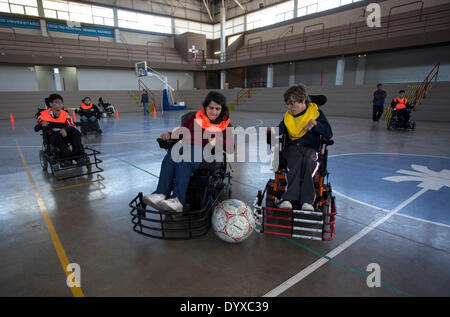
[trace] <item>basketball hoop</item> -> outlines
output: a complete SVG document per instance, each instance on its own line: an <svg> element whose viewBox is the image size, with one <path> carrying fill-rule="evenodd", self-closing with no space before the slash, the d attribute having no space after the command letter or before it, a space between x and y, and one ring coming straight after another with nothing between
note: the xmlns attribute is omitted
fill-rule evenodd
<svg viewBox="0 0 450 317"><path fill-rule="evenodd" d="M135 72L137 77L143 77L148 76L148 72L147 63L146 61L142 61L142 62L135 63Z"/></svg>

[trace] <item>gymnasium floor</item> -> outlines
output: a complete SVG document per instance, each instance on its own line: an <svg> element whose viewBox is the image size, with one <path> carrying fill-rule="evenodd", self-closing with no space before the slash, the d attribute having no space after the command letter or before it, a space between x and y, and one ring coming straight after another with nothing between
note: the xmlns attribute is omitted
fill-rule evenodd
<svg viewBox="0 0 450 317"><path fill-rule="evenodd" d="M89 136L85 143L92 144L102 152L102 179L97 176L57 181L40 167L38 152L42 142L39 134L33 131L34 119L15 120L15 132L7 120L0 121L1 192L0 212L0 296L72 296L59 256L65 253L69 262L79 264L81 268L81 289L85 296L400 296L450 296L450 142L449 124L419 123L415 132L387 131L383 122L373 124L370 120L339 117L328 117L333 128L335 144L329 150L329 169L338 211L335 240L328 242L290 239L254 233L242 244L230 245L216 238L212 230L204 238L188 241L164 241L147 238L132 231L128 203L140 191L150 193L155 189L164 152L154 141L159 134L178 125L181 113L166 113L163 119L143 118L141 114L122 114L119 119L102 120L103 137ZM259 163L233 163L233 197L252 204L258 189L263 189L271 174L261 173ZM257 114L232 112L233 126L273 126L280 121L281 115L262 113ZM366 283L367 265L376 262L381 268L381 287L369 288ZM62 246L56 252L53 241L59 240Z"/></svg>

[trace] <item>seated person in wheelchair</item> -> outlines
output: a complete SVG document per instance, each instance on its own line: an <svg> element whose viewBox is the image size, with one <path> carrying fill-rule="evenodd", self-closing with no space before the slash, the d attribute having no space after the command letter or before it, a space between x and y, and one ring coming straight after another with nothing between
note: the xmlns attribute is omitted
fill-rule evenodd
<svg viewBox="0 0 450 317"><path fill-rule="evenodd" d="M409 121L410 117L409 113L411 108L412 108L407 99L405 96L405 91L400 89L398 97L394 98L391 103L391 106L395 112L393 113L397 115L397 119L400 124L402 124L406 125Z"/></svg>
<svg viewBox="0 0 450 317"><path fill-rule="evenodd" d="M102 97L99 98L98 106L104 109L104 112L109 113L113 113L115 112L115 108L111 104L104 101Z"/></svg>
<svg viewBox="0 0 450 317"><path fill-rule="evenodd" d="M98 124L98 121L101 117L101 112L98 107L94 104L92 104L91 99L88 97L84 97L86 98L82 99L82 103L80 107L77 111L80 115L80 121L85 124L95 124L97 132L101 133L102 132Z"/></svg>
<svg viewBox="0 0 450 317"><path fill-rule="evenodd" d="M46 98L46 103L49 107L47 110L41 111L38 117L37 123L34 129L37 132L43 129L47 129L48 133L48 140L49 144L59 149L60 154L60 158L69 158L76 155L80 155L84 153L84 150L81 141L81 134L77 129L72 118L66 111L62 110L63 106L63 98L57 94L53 94ZM68 143L72 144L72 150L70 150Z"/></svg>
<svg viewBox="0 0 450 317"><path fill-rule="evenodd" d="M214 147L218 142L222 142L223 149L230 153L234 151L234 138L231 130L226 127L231 127L229 115L229 111L226 105L226 97L218 92L210 91L204 100L202 109L191 115L182 123L181 127L187 128L190 133L190 139L182 139L183 143L191 147L191 157L189 161L174 162L172 155L173 150L168 152L162 161L160 175L156 191L152 194L143 196L144 202L158 209L171 211L182 212L186 199L186 193L189 185L190 177L195 170L200 166L204 159L203 154L201 160L195 159L194 154L197 150L203 152L204 147L209 143ZM161 138L165 140L170 140L179 127L171 133L170 132L161 134ZM212 131L214 135L210 134Z"/></svg>
<svg viewBox="0 0 450 317"><path fill-rule="evenodd" d="M279 125L279 131L281 136L285 135L286 142L281 156L287 160L287 183L286 190L282 197L282 201L278 208L289 209L293 208L292 202L301 202L301 210L314 211L313 203L315 199L314 176L318 169L318 152L320 144L320 135L329 140L332 136L332 129L327 119L316 103L311 102L304 85L301 84L290 87L284 94L284 100L289 109L285 114L284 119Z"/></svg>

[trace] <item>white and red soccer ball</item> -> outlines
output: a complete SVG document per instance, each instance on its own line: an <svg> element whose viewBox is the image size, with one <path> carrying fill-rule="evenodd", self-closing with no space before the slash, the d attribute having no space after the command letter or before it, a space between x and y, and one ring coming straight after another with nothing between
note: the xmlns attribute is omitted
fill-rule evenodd
<svg viewBox="0 0 450 317"><path fill-rule="evenodd" d="M239 243L249 237L254 230L256 223L255 218L251 209L247 204L239 200L233 199L229 199L219 203L218 206L214 209L212 217L212 224L214 231L219 238L230 243Z"/></svg>

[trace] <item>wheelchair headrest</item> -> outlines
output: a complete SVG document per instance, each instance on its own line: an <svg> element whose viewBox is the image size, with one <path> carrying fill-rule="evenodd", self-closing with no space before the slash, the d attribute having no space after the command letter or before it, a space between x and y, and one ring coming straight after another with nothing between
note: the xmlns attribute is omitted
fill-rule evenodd
<svg viewBox="0 0 450 317"><path fill-rule="evenodd" d="M327 97L324 95L309 95L309 100L310 98L311 102L316 103L319 107L323 105L327 102Z"/></svg>
<svg viewBox="0 0 450 317"><path fill-rule="evenodd" d="M181 124L182 124L192 115L196 113L196 111L192 111L187 113L183 115L182 114L181 120Z"/></svg>

